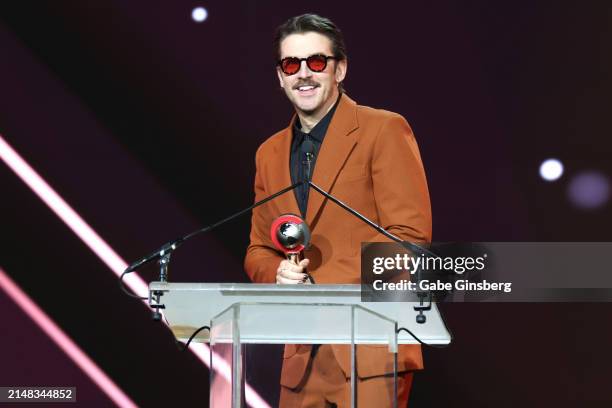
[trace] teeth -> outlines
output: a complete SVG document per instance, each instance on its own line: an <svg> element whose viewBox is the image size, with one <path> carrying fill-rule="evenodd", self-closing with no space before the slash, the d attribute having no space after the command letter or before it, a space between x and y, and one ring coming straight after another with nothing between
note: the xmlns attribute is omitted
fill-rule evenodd
<svg viewBox="0 0 612 408"><path fill-rule="evenodd" d="M301 91L305 91L309 90L314 89L314 86L304 86L297 88Z"/></svg>

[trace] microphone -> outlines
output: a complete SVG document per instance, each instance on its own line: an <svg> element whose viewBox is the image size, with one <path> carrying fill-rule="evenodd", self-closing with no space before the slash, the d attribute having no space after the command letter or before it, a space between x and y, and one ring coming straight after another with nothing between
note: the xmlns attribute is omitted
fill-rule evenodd
<svg viewBox="0 0 612 408"><path fill-rule="evenodd" d="M126 274L134 271L138 268L150 262L160 260L164 258L168 259L172 252L180 246L184 242L199 234L206 233L217 227L226 223L248 212L257 207L275 199L277 197L295 189L304 184L301 180L257 202L250 206L231 215L212 224L192 232L186 235L165 244L157 250L138 260L130 264L123 273L122 277ZM160 274L164 278L160 281L166 281L167 277L167 269ZM122 279L120 279L120 285L122 285Z"/></svg>
<svg viewBox="0 0 612 408"><path fill-rule="evenodd" d="M302 142L302 149L304 152L304 159L303 163L305 166L305 182L309 182L311 179L311 171L312 161L314 158L314 145L309 136Z"/></svg>
<svg viewBox="0 0 612 408"><path fill-rule="evenodd" d="M160 267L159 280L162 282L168 282L168 266L172 253L184 242L197 235L208 232L215 228L228 222L250 211L255 208L268 202L279 196L295 189L304 184L302 180L255 203L248 207L214 223L167 243L160 248L144 257L130 264L122 274L119 279L119 286L123 292L132 297L144 299L137 295L132 294L125 286L123 279L125 275L134 271L138 268L152 261L158 261ZM158 310L166 307L160 303L164 290L157 290L149 293L148 299L150 307L153 308L153 319L157 321L161 321L162 313ZM308 233L308 242L310 236ZM310 278L313 284L312 278Z"/></svg>
<svg viewBox="0 0 612 408"><path fill-rule="evenodd" d="M127 267L124 273L128 273L132 272L141 266L153 260L161 258L165 255L172 253L186 238L180 238L165 244L157 250L151 253L137 261L134 262ZM166 281L167 277L165 273L160 279L160 281Z"/></svg>

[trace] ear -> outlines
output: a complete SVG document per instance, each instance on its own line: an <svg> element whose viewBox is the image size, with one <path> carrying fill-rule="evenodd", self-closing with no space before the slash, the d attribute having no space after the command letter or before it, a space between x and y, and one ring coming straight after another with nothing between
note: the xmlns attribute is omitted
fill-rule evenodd
<svg viewBox="0 0 612 408"><path fill-rule="evenodd" d="M280 87L283 88L284 88L283 80L284 76L284 75L281 70L280 67L277 66L276 68L276 72L279 80Z"/></svg>
<svg viewBox="0 0 612 408"><path fill-rule="evenodd" d="M335 74L335 79L337 83L338 83L342 82L345 78L346 76L348 63L346 59L344 59L340 61L337 61L336 65Z"/></svg>

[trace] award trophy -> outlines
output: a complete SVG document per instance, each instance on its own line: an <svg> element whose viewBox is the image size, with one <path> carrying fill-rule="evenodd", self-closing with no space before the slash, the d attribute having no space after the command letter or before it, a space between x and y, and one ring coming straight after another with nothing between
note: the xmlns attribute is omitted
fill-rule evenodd
<svg viewBox="0 0 612 408"><path fill-rule="evenodd" d="M305 221L299 216L292 214L284 214L279 217L272 223L270 231L271 239L277 249L285 253L289 261L297 265L300 260L300 253L309 246L310 240L310 231ZM314 283L312 277L306 272L308 280Z"/></svg>

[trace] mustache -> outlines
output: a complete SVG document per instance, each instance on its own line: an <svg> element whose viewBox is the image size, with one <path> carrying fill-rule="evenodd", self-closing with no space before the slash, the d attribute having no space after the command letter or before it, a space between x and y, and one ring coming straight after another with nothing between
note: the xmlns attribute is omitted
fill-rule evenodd
<svg viewBox="0 0 612 408"><path fill-rule="evenodd" d="M306 86L311 86L315 87L315 88L320 86L318 83L310 80L305 80L307 81L301 81L297 83L293 86L293 89L298 89L299 87Z"/></svg>

